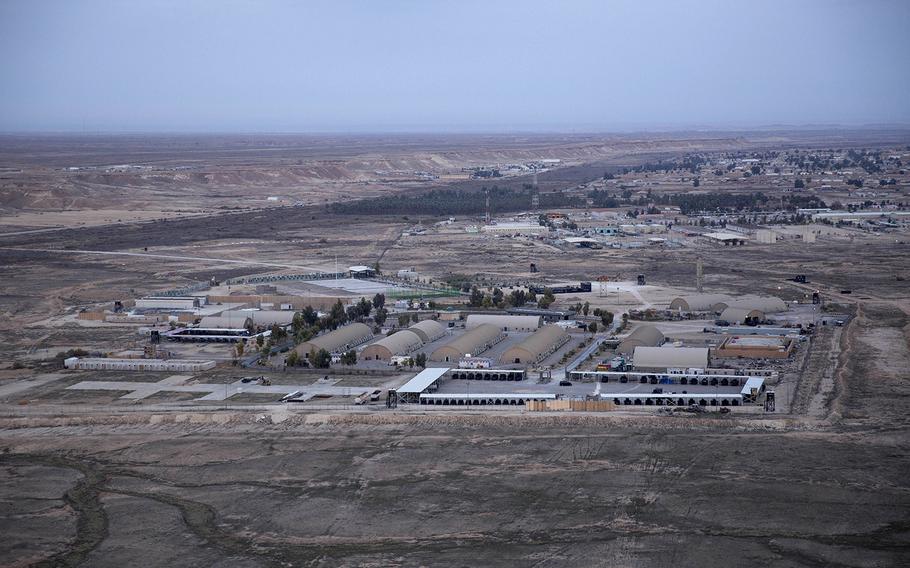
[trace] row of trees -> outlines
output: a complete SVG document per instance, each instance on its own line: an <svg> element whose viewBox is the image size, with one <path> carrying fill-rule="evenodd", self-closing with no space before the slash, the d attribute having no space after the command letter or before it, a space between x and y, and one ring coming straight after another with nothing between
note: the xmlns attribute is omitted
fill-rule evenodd
<svg viewBox="0 0 910 568"><path fill-rule="evenodd" d="M419 195L392 195L360 200L335 203L328 206L330 212L337 214L384 215L392 214L411 215L467 215L484 213L486 206L486 196L488 192L492 210L499 212L527 210L530 206L533 189L516 189L501 188L495 185L489 189L485 187L480 191L446 190L435 190ZM555 192L539 193L539 205L544 208L561 207L580 207L585 205L583 196Z"/></svg>
<svg viewBox="0 0 910 568"><path fill-rule="evenodd" d="M545 289L542 295L538 296L534 291L526 291L522 289L518 289L506 294L498 287L494 288L491 293L485 293L475 286L471 290L467 305L471 307L496 308L503 309L511 307L519 307L536 303L538 308L547 309L555 301L555 297L550 289Z"/></svg>

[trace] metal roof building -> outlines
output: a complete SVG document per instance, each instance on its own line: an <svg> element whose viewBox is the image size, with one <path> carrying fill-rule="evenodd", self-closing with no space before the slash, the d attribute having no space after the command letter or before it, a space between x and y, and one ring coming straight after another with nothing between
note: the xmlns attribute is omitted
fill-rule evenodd
<svg viewBox="0 0 910 568"><path fill-rule="evenodd" d="M247 312L256 326L269 327L276 324L280 326L290 325L296 312L292 310L252 310Z"/></svg>
<svg viewBox="0 0 910 568"><path fill-rule="evenodd" d="M426 368L400 387L394 390L397 401L404 403L412 402L417 403L420 395L438 383L445 373L449 371L449 368Z"/></svg>
<svg viewBox="0 0 910 568"><path fill-rule="evenodd" d="M393 355L405 355L418 349L423 345L423 341L419 335L409 330L401 330L378 341L367 346L361 353L361 358L365 360L390 360Z"/></svg>
<svg viewBox="0 0 910 568"><path fill-rule="evenodd" d="M428 343L440 338L446 333L446 326L435 320L429 319L415 323L406 329L418 335L424 343Z"/></svg>
<svg viewBox="0 0 910 568"><path fill-rule="evenodd" d="M532 364L537 363L556 351L570 339L569 335L562 327L551 325L542 327L522 342L506 350L500 358L501 363L514 364Z"/></svg>
<svg viewBox="0 0 910 568"><path fill-rule="evenodd" d="M248 325L252 324L252 319L249 315L250 312L229 311L217 316L207 316L202 318L198 328L213 329L238 330L247 328Z"/></svg>
<svg viewBox="0 0 910 568"><path fill-rule="evenodd" d="M722 294L697 294L678 297L672 300L668 309L686 312L692 312L711 311L716 313L721 311L727 307L732 300L729 296Z"/></svg>
<svg viewBox="0 0 910 568"><path fill-rule="evenodd" d="M295 349L299 354L305 357L309 357L310 351L324 349L330 353L344 351L360 344L368 340L373 337L371 329L366 325L362 323L352 323L325 334L315 337L308 341L298 345Z"/></svg>
<svg viewBox="0 0 910 568"><path fill-rule="evenodd" d="M698 368L703 369L708 366L709 348L661 347L640 346L634 348L633 365L636 370L647 369L688 368Z"/></svg>
<svg viewBox="0 0 910 568"><path fill-rule="evenodd" d="M735 325L743 324L750 320L760 321L764 319L764 313L759 310L739 307L728 307L721 312L720 319Z"/></svg>
<svg viewBox="0 0 910 568"><path fill-rule="evenodd" d="M503 331L522 332L534 331L541 327L541 316L520 315L478 314L472 314L467 316L466 325L467 330L486 324L494 325Z"/></svg>
<svg viewBox="0 0 910 568"><path fill-rule="evenodd" d="M728 307L742 308L761 311L766 314L771 313L778 313L787 311L787 306L785 302L779 298L768 296L745 296L728 303Z"/></svg>
<svg viewBox="0 0 910 568"><path fill-rule="evenodd" d="M638 327L617 346L616 353L630 354L634 351L635 347L642 346L658 347L664 343L665 337L661 331L655 326L646 324Z"/></svg>
<svg viewBox="0 0 910 568"><path fill-rule="evenodd" d="M219 316L207 316L202 318L199 328L220 329L241 329L246 327L248 322L255 326L262 327L270 327L274 325L284 326L290 325L296 312L289 310L231 310L222 312Z"/></svg>
<svg viewBox="0 0 910 568"><path fill-rule="evenodd" d="M468 354L475 355L482 353L497 343L505 339L506 335L502 329L494 325L485 323L471 329L459 337L433 351L429 360L450 362L457 361Z"/></svg>

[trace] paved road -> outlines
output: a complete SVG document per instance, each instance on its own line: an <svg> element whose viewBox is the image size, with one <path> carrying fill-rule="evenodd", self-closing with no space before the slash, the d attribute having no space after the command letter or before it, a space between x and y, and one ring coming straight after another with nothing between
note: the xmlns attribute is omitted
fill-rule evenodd
<svg viewBox="0 0 910 568"><path fill-rule="evenodd" d="M172 376L157 382L107 381L84 381L68 387L69 390L97 390L130 391L120 398L130 400L138 400L162 392L184 392L202 394L195 400L208 401L222 401L238 394L274 394L277 398L298 391L302 392L299 398L304 400L320 395L345 396L355 396L361 393L375 390L375 386L352 386L338 387L332 382L319 382L308 385L260 385L253 383L244 383L239 380L229 384L212 384L200 383L187 385L183 383L192 377L186 376Z"/></svg>
<svg viewBox="0 0 910 568"><path fill-rule="evenodd" d="M18 379L13 382L0 386L0 400L6 400L12 396L36 387L39 387L68 376L60 373L52 373L50 374L43 374L32 377Z"/></svg>

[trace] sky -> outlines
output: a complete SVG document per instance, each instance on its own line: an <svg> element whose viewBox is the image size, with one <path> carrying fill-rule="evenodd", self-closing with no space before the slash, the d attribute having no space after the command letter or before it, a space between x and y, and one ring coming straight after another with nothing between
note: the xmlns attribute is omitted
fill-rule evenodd
<svg viewBox="0 0 910 568"><path fill-rule="evenodd" d="M645 0L459 1L109 0L0 0L0 131L147 132L483 132L557 131L578 132L821 125L910 124L910 0Z"/></svg>

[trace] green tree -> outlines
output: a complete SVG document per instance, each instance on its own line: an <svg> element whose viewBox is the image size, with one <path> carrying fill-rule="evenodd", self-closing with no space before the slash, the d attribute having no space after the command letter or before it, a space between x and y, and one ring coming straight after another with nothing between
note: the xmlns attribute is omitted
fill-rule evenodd
<svg viewBox="0 0 910 568"><path fill-rule="evenodd" d="M427 356L426 354L421 352L417 354L415 360L415 364L420 367L425 367L427 362Z"/></svg>
<svg viewBox="0 0 910 568"><path fill-rule="evenodd" d="M801 189L805 187L805 185L802 179L798 178L796 178L794 182L794 188Z"/></svg>
<svg viewBox="0 0 910 568"><path fill-rule="evenodd" d="M398 323L399 327L403 327L407 326L410 320L410 316L407 314L401 314L398 318Z"/></svg>
<svg viewBox="0 0 910 568"><path fill-rule="evenodd" d="M276 343L282 341L287 338L287 333L285 329L274 323L270 331L270 340Z"/></svg>
<svg viewBox="0 0 910 568"><path fill-rule="evenodd" d="M484 297L484 295L475 285L471 290L469 301L469 306L474 307L481 307Z"/></svg>
<svg viewBox="0 0 910 568"><path fill-rule="evenodd" d="M485 294L482 301L481 306L485 308L489 308L493 307L493 301L491 296L487 294Z"/></svg>
<svg viewBox="0 0 910 568"><path fill-rule="evenodd" d="M584 316L588 316L590 310L590 306L589 302L586 301L582 307L581 310Z"/></svg>
<svg viewBox="0 0 910 568"><path fill-rule="evenodd" d="M308 326L313 326L318 322L319 318L318 312L311 306L306 306L300 314L304 322Z"/></svg>
<svg viewBox="0 0 910 568"><path fill-rule="evenodd" d="M357 355L356 350L351 349L343 354L340 358L340 363L347 365L355 365L357 361Z"/></svg>
<svg viewBox="0 0 910 568"><path fill-rule="evenodd" d="M372 302L362 297L359 302L357 306L358 307L358 311L361 317L369 317L372 309Z"/></svg>
<svg viewBox="0 0 910 568"><path fill-rule="evenodd" d="M699 187L700 185L700 180L697 176L693 181L693 187Z"/></svg>
<svg viewBox="0 0 910 568"><path fill-rule="evenodd" d="M548 309L550 305L555 302L555 297L551 289L545 288L543 297L538 300L538 307L544 309Z"/></svg>
<svg viewBox="0 0 910 568"><path fill-rule="evenodd" d="M317 352L314 348L310 353L310 360L314 368L329 368L331 363L331 355L326 349L319 349Z"/></svg>
<svg viewBox="0 0 910 568"><path fill-rule="evenodd" d="M373 298L372 302L373 308L374 306L377 310L384 308L386 297L381 293L377 293Z"/></svg>
<svg viewBox="0 0 910 568"><path fill-rule="evenodd" d="M598 329L598 325L597 322L591 322L588 327L588 329L592 334L596 333Z"/></svg>
<svg viewBox="0 0 910 568"><path fill-rule="evenodd" d="M377 325L383 325L387 319L388 311L384 308L379 308L374 312L373 318Z"/></svg>
<svg viewBox="0 0 910 568"><path fill-rule="evenodd" d="M492 301L494 305L498 307L502 305L503 301L503 292L500 288L496 287L492 293Z"/></svg>
<svg viewBox="0 0 910 568"><path fill-rule="evenodd" d="M331 319L339 324L345 323L346 319L346 310L343 304L339 298L332 307L329 314Z"/></svg>
<svg viewBox="0 0 910 568"><path fill-rule="evenodd" d="M285 362L286 366L297 366L299 362L299 355L297 351L292 349L287 356Z"/></svg>
<svg viewBox="0 0 910 568"><path fill-rule="evenodd" d="M611 311L603 310L600 314L602 324L605 328L609 328L612 324L614 319L614 315Z"/></svg>

